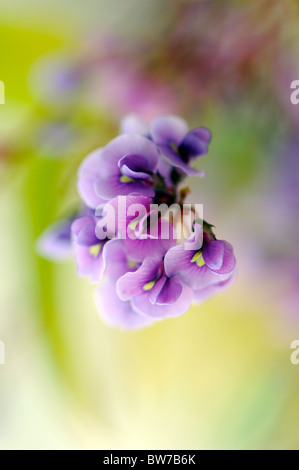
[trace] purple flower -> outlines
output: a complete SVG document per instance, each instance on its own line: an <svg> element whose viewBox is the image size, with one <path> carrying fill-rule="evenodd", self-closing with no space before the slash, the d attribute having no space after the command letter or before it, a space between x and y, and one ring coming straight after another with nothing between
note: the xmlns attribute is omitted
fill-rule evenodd
<svg viewBox="0 0 299 470"><path fill-rule="evenodd" d="M202 156L206 154L208 150L208 146L211 140L211 134L209 130L203 127L199 127L188 132L188 125L184 120L176 116L170 116L159 117L154 120L151 126L151 135L153 140L158 146L162 154L172 165L188 175L194 175L203 176L205 173L193 169L189 164L194 158Z"/></svg>
<svg viewBox="0 0 299 470"><path fill-rule="evenodd" d="M134 114L130 114L125 116L121 122L120 131L124 134L128 134L135 133L143 136L151 140L152 140L150 127L145 121ZM171 177L171 173L173 169L172 164L163 157L160 152L157 171L164 179L166 184L169 186L172 184Z"/></svg>
<svg viewBox="0 0 299 470"><path fill-rule="evenodd" d="M155 320L149 317L142 316L134 311L130 301L124 301L119 298L116 291L116 283L119 278L129 272L136 270L139 265L129 260L126 254L124 244L122 240L111 240L104 245L103 252L103 258L105 269L105 279L98 288L95 294L95 300L100 314L102 318L108 325L129 330L144 327L153 323Z"/></svg>
<svg viewBox="0 0 299 470"><path fill-rule="evenodd" d="M172 276L179 275L182 281L195 290L202 290L212 286L218 286L232 277L236 262L232 247L228 242L221 240L216 240L209 225L208 229L204 227L203 242L201 249L189 250L186 244L190 242L185 242L170 249L165 257L165 271L168 276ZM195 242L199 240L200 233L202 229L201 225L197 224L194 226L195 232L191 239Z"/></svg>
<svg viewBox="0 0 299 470"><path fill-rule="evenodd" d="M95 230L96 224L95 218L91 216L85 216L74 221L72 225L72 237L75 260L76 260L78 275L84 277L89 275L91 283L98 283L102 278L104 269L103 252L103 247L107 240L99 240L96 236Z"/></svg>
<svg viewBox="0 0 299 470"><path fill-rule="evenodd" d="M170 175L173 168L174 167L184 174L190 175L204 176L204 172L197 171L188 164L195 158L205 155L208 150L208 146L211 140L211 134L209 130L203 127L199 127L188 132L188 126L186 122L179 117L171 115L156 118L149 127L144 121L132 113L123 119L121 125L121 131L125 134L134 133L139 134L155 142L158 147L163 158L159 158L158 171L166 180L170 185Z"/></svg>
<svg viewBox="0 0 299 470"><path fill-rule="evenodd" d="M178 242L175 226L180 237L181 229L186 223L183 204L189 188L180 189L179 185L186 175L202 174L188 166L193 159L206 153L211 136L207 129L199 128L189 131L185 121L175 116L156 118L150 127L133 114L125 118L122 123L122 135L114 139L105 147L92 152L79 167L78 190L86 206L83 213L73 221L58 227L48 238L48 251L52 251L58 240L70 248L70 225L73 250L79 276L89 276L91 282L99 284L95 298L100 314L107 324L124 329L134 329L146 326L168 317L176 317L186 312L192 301L199 302L228 287L235 275L235 259L231 245L225 241L216 239L209 223L193 223L193 233L189 239ZM188 207L193 221L197 213Z"/></svg>
<svg viewBox="0 0 299 470"><path fill-rule="evenodd" d="M130 325L132 320L134 325L143 326L157 320L172 316L177 316L187 311L192 300L193 291L182 283L178 277L171 279L167 278L164 271L162 257L156 258L146 257L142 263L136 262L129 257L123 240L112 240L105 245L103 253L105 268L105 277L109 280L109 284L113 293L110 301L107 292L105 297L107 301L104 315L107 321L117 322L117 326L128 328L135 327ZM129 324L126 321L126 317L123 316L123 312L127 312ZM103 291L101 288L97 295L102 295ZM141 317L138 322L136 316ZM103 315L103 309L99 310ZM100 301L98 296L98 306Z"/></svg>
<svg viewBox="0 0 299 470"><path fill-rule="evenodd" d="M102 153L102 149L97 149L87 156L81 165L79 169L78 190L80 195L87 206L93 209L96 209L98 205L102 204L105 200L97 195L95 187L97 181L101 178L100 171L100 158Z"/></svg>
<svg viewBox="0 0 299 470"><path fill-rule="evenodd" d="M53 261L63 261L67 259L71 256L72 251L71 246L71 227L74 219L66 219L54 223L45 230L40 236L36 243L37 251L43 257Z"/></svg>
<svg viewBox="0 0 299 470"><path fill-rule="evenodd" d="M113 139L105 148L90 156L87 162L80 167L79 174L79 180L78 187L86 203L90 205L97 202L96 198L109 200L119 195L128 195L134 193L140 193L147 196L154 196L154 191L151 177L156 170L158 163L159 157L157 149L154 144L144 137L136 134L126 134Z"/></svg>
<svg viewBox="0 0 299 470"><path fill-rule="evenodd" d="M117 293L120 299L124 301L131 301L132 306L135 311L142 315L147 315L159 319L170 317L179 316L187 311L191 302L193 293L191 289L183 285L178 276L170 279L165 273L163 260L159 258L146 257L140 267L134 272L128 272L119 279L117 283Z"/></svg>

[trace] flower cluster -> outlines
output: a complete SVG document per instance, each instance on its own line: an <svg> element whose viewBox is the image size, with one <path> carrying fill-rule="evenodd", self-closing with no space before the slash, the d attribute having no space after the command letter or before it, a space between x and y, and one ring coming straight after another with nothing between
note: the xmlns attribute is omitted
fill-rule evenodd
<svg viewBox="0 0 299 470"><path fill-rule="evenodd" d="M139 328L168 317L179 316L187 311L192 301L201 301L227 286L234 277L235 259L230 243L216 239L211 225L194 214L188 237L177 239L175 227L175 217L164 219L161 214L156 218L154 234L148 222L154 205L181 206L188 191L180 185L185 177L191 175L204 176L201 172L192 167L191 162L207 153L211 135L208 129L200 127L189 131L186 121L176 116L166 116L155 119L150 127L134 115L129 115L123 120L121 129L122 133L103 148L93 151L81 164L78 177L78 190L85 206L84 211L71 222L71 241L79 275L89 277L91 282L97 284L96 301L100 313L108 324L125 329ZM109 232L107 206L114 208L117 216L116 229L113 234ZM59 229L59 237L65 243L65 234L70 228L66 221ZM145 212L138 219L134 210L130 212L130 207L142 206ZM125 206L120 213L119 198L125 199ZM99 235L99 228L105 225L106 235ZM53 234L48 240L53 246Z"/></svg>

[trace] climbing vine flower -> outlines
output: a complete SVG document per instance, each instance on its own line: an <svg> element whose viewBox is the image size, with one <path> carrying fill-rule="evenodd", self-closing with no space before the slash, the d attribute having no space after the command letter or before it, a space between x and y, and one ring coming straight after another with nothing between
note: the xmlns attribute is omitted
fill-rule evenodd
<svg viewBox="0 0 299 470"><path fill-rule="evenodd" d="M203 126L189 131L187 123L178 116L158 117L149 125L132 114L122 121L121 134L105 146L89 154L80 166L78 174L78 190L83 204L77 216L64 221L56 227L57 233L46 231L39 241L39 247L45 247L44 254L56 258L65 253L66 248L72 247L78 274L89 278L91 282L97 284L95 299L99 312L107 324L124 329L132 329L144 327L166 318L180 316L188 310L192 302L202 301L228 287L234 281L236 262L232 246L227 242L216 238L213 226L204 220L197 207L184 204L185 198L190 190L182 184L186 177L191 175L204 176L202 172L190 164L207 154L211 138L211 132ZM185 215L187 205L190 216L187 231Z"/></svg>

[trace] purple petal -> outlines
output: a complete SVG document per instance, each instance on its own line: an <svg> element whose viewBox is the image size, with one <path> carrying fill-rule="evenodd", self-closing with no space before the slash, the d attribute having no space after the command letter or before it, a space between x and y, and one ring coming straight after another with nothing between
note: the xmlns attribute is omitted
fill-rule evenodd
<svg viewBox="0 0 299 470"><path fill-rule="evenodd" d="M94 209L103 202L103 199L96 194L95 187L95 182L100 176L100 156L102 152L102 149L98 149L85 158L79 169L78 175L79 177L77 185L79 193L86 204L88 206Z"/></svg>
<svg viewBox="0 0 299 470"><path fill-rule="evenodd" d="M151 134L154 141L157 145L168 145L172 143L179 147L185 136L188 131L188 125L184 120L176 116L170 115L168 116L160 117L155 119L152 124L151 129Z"/></svg>
<svg viewBox="0 0 299 470"><path fill-rule="evenodd" d="M84 217L79 217L73 221L71 228L72 232L72 235L75 236L77 242L77 239L81 232L87 226L91 224L93 224L95 227L95 221L93 217L91 216L82 216Z"/></svg>
<svg viewBox="0 0 299 470"><path fill-rule="evenodd" d="M94 283L98 283L102 278L104 270L104 265L102 253L103 248L99 245L99 251L97 256L92 255L90 252L90 248L78 245L79 244L74 243L73 247L74 251L77 268L77 272L79 276L84 277L90 277L90 282Z"/></svg>
<svg viewBox="0 0 299 470"><path fill-rule="evenodd" d="M233 274L225 280L216 284L211 285L199 290L194 290L194 296L193 301L199 303L206 301L206 300L212 296L217 294L222 291L226 289L233 283L235 279L235 275Z"/></svg>
<svg viewBox="0 0 299 470"><path fill-rule="evenodd" d="M186 250L183 242L180 244L175 246L168 251L165 256L164 263L166 273L169 278L173 277L182 272L186 272L191 278L196 275L198 267L196 263L192 263L191 261L193 257L198 251Z"/></svg>
<svg viewBox="0 0 299 470"><path fill-rule="evenodd" d="M95 294L95 300L98 311L103 320L107 325L125 330L132 330L144 327L150 325L154 322L154 319L139 314L133 311L130 302L124 302L120 300L116 293L115 284L106 279L98 288Z"/></svg>
<svg viewBox="0 0 299 470"><path fill-rule="evenodd" d="M91 217L84 217L85 221L85 225L82 227L77 236L76 241L79 245L85 246L89 247L97 244L101 242L99 240L96 236L95 229L96 224L95 220ZM78 224L77 220L73 227L74 232L76 229L76 223Z"/></svg>
<svg viewBox="0 0 299 470"><path fill-rule="evenodd" d="M157 298L158 298L168 279L166 275L164 275L159 279L158 279L154 286L152 288L149 292L149 300L152 304L156 304L157 302Z"/></svg>
<svg viewBox="0 0 299 470"><path fill-rule="evenodd" d="M130 115L125 116L121 123L121 132L125 134L127 134L134 133L139 134L145 137L148 137L150 133L150 129L146 122L139 118L137 115L133 114L128 114Z"/></svg>
<svg viewBox="0 0 299 470"><path fill-rule="evenodd" d="M97 195L107 200L114 198L120 195L129 195L134 193L138 193L146 196L153 197L155 193L151 185L150 185L144 180L128 182L121 182L121 174L115 176L108 177L105 179L99 179L95 184L95 188Z"/></svg>
<svg viewBox="0 0 299 470"><path fill-rule="evenodd" d="M204 260L206 264L210 269L214 271L219 270L222 266L223 264L225 247L224 242L219 240L213 240L208 242L204 243L202 252Z"/></svg>
<svg viewBox="0 0 299 470"><path fill-rule="evenodd" d="M189 176L196 176L203 177L205 176L205 172L201 171L199 171L189 166L189 164L185 162L179 154L169 146L165 145L160 145L160 149L162 153L165 157L171 164L172 165L180 169L186 174Z"/></svg>
<svg viewBox="0 0 299 470"><path fill-rule="evenodd" d="M195 262L193 265L195 264L195 268L194 271L190 270L181 270L179 274L182 280L188 285L194 289L202 289L208 286L216 284L225 281L230 277L230 273L226 274L218 274L214 271L212 271L206 266L201 267L197 267Z"/></svg>
<svg viewBox="0 0 299 470"><path fill-rule="evenodd" d="M133 238L127 237L124 241L128 255L132 260L139 262L143 261L145 257L149 255L156 257L163 257L169 249L175 245L176 241L173 236L173 226L163 219L162 218L159 222L158 232L156 237L148 235L148 238L139 238L131 232L130 235ZM169 238L161 239L161 233L167 233L169 228Z"/></svg>
<svg viewBox="0 0 299 470"><path fill-rule="evenodd" d="M37 251L39 255L50 260L55 261L63 261L69 258L72 250L71 245L71 227L73 220L66 219L55 223L48 227L40 236L37 241L36 246Z"/></svg>
<svg viewBox="0 0 299 470"><path fill-rule="evenodd" d="M193 295L193 291L187 285L182 285L182 291L180 296L176 302L169 304L162 305L156 304L153 305L149 300L149 293L146 292L133 298L132 301L132 306L134 310L138 313L152 317L152 318L161 319L168 317L175 317L179 316L183 314L189 309L192 299Z"/></svg>
<svg viewBox="0 0 299 470"><path fill-rule="evenodd" d="M172 304L178 300L182 292L182 286L180 282L175 278L172 278L167 280L156 300L157 305Z"/></svg>
<svg viewBox="0 0 299 470"><path fill-rule="evenodd" d="M188 133L185 137L181 145L180 146L179 151L183 158L187 161L192 158L202 156L206 154L208 150L208 146L211 140L211 134L209 130L205 128L200 127L193 130Z"/></svg>
<svg viewBox="0 0 299 470"><path fill-rule="evenodd" d="M144 157L147 161L147 168L153 172L154 172L157 166L159 157L156 147L151 141L142 136L135 134L124 134L113 139L103 150L101 157L101 173L102 177L107 178L107 177L119 175L120 171L119 170L118 164L122 157L126 155L136 155Z"/></svg>
<svg viewBox="0 0 299 470"><path fill-rule="evenodd" d="M165 271L169 278L179 274L182 281L194 289L201 289L210 285L224 281L228 278L229 274L222 274L212 271L205 265L199 267L195 262L191 262L192 258L197 252L195 251L185 250L184 244L180 244L169 250L166 255L164 261Z"/></svg>
<svg viewBox="0 0 299 470"><path fill-rule="evenodd" d="M173 165L171 164L170 164L169 160L165 159L162 155L160 155L158 164L157 171L164 179L167 186L171 186L172 185L171 174L173 169Z"/></svg>
<svg viewBox="0 0 299 470"><path fill-rule="evenodd" d="M236 263L236 259L233 252L233 248L228 242L224 241L223 240L224 248L224 252L223 263L220 269L214 271L218 274L222 275L230 273L234 270Z"/></svg>
<svg viewBox="0 0 299 470"><path fill-rule="evenodd" d="M78 238L84 229L93 221L92 217L81 217L75 221L72 225L73 245L74 252L77 268L78 275L84 277L89 275L91 282L95 283L100 281L102 277L104 269L103 255L103 249L102 251L103 244L96 237L96 244L88 246L84 246L78 243ZM83 237L85 237L85 233Z"/></svg>
<svg viewBox="0 0 299 470"><path fill-rule="evenodd" d="M134 296L139 294L143 292L145 286L150 282L155 280L157 276L158 270L162 260L159 258L145 258L141 266L137 271L128 273L123 276L118 280L117 285L117 293L121 300L125 301L130 299Z"/></svg>
<svg viewBox="0 0 299 470"><path fill-rule="evenodd" d="M130 264L129 260L127 258L123 241L115 239L106 243L103 250L103 255L105 270L105 275L115 282L122 276L129 272L135 271L139 266L134 267L134 263Z"/></svg>
<svg viewBox="0 0 299 470"><path fill-rule="evenodd" d="M135 179L146 179L150 177L150 174L146 172L151 170L148 167L148 161L142 156L134 155L126 155L120 160L118 165L124 175L130 178Z"/></svg>

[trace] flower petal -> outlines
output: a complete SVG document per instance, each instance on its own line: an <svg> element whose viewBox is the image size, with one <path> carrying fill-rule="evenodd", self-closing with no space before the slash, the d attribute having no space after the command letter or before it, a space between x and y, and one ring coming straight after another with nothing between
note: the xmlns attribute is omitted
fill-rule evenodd
<svg viewBox="0 0 299 470"><path fill-rule="evenodd" d="M168 161L174 166L182 170L183 172L189 176L196 176L203 177L205 176L205 172L197 170L193 168L187 163L184 161L177 151L173 150L170 146L166 145L161 145L159 146L160 150L166 159Z"/></svg>
<svg viewBox="0 0 299 470"><path fill-rule="evenodd" d="M232 284L235 279L235 274L233 273L223 281L220 282L206 287L198 290L194 290L194 294L193 301L197 303L200 303L205 301L212 296L217 294L222 291L226 289Z"/></svg>
<svg viewBox="0 0 299 470"><path fill-rule="evenodd" d="M224 242L220 240L214 240L204 243L202 252L204 260L206 264L210 269L215 271L220 269L223 264L225 247Z"/></svg>
<svg viewBox="0 0 299 470"><path fill-rule="evenodd" d="M167 280L162 289L155 302L159 305L163 305L172 304L178 300L182 292L182 285L176 278L172 278Z"/></svg>
<svg viewBox="0 0 299 470"><path fill-rule="evenodd" d="M135 272L131 272L127 273L120 278L117 282L117 293L121 300L125 301L131 299L136 295L140 294L144 291L144 287L150 282L155 280L157 276L158 270L162 260L159 258L145 258L141 266Z"/></svg>
<svg viewBox="0 0 299 470"><path fill-rule="evenodd" d="M150 169L148 163L145 157L137 155L130 154L125 156L121 158L118 165L124 175L130 178L135 179L146 179L150 177L150 173L149 175Z"/></svg>
<svg viewBox="0 0 299 470"><path fill-rule="evenodd" d="M129 301L125 302L120 300L116 293L115 284L107 279L100 285L95 293L95 302L100 315L103 320L107 325L125 330L133 330L151 325L155 320L152 318L144 316L134 312Z"/></svg>
<svg viewBox="0 0 299 470"><path fill-rule="evenodd" d="M89 246L89 247L101 242L97 237L95 231L96 221L91 217L83 217L76 220L73 225L73 234L77 231L76 242L80 245L85 246ZM77 228L80 227L80 229Z"/></svg>
<svg viewBox="0 0 299 470"><path fill-rule="evenodd" d="M135 271L139 265L130 264L130 263L125 252L125 248L122 240L113 239L109 241L105 244L103 249L104 271L105 275L115 282L122 276L128 272Z"/></svg>
<svg viewBox="0 0 299 470"><path fill-rule="evenodd" d="M164 304L160 305L156 303L153 305L149 300L149 293L146 292L133 298L132 301L132 306L134 310L138 313L149 316L156 319L161 319L169 317L176 317L186 313L190 306L192 299L193 295L193 291L187 285L182 285L182 291L177 301L173 303L169 304Z"/></svg>
<svg viewBox="0 0 299 470"><path fill-rule="evenodd" d="M128 237L124 240L125 245L128 256L133 260L137 261L143 261L145 257L149 255L156 257L162 257L166 254L168 250L176 244L176 240L174 236L173 226L167 221L162 218L159 222L158 232L156 236L149 233L148 236L142 234L142 238L137 237L137 235L131 232ZM169 237L165 238L161 238L161 233L165 234L169 233Z"/></svg>
<svg viewBox="0 0 299 470"><path fill-rule="evenodd" d="M197 251L186 250L183 243L170 249L165 256L164 263L166 273L170 278L178 274L183 282L194 289L201 289L209 285L218 283L226 280L229 274L223 274L213 271L206 265L198 266L196 262L192 262L193 256L197 254Z"/></svg>
<svg viewBox="0 0 299 470"><path fill-rule="evenodd" d="M154 141L157 145L168 145L172 143L179 147L185 136L188 131L188 125L186 121L177 116L171 115L159 117L154 120L151 126L151 134Z"/></svg>
<svg viewBox="0 0 299 470"><path fill-rule="evenodd" d="M103 149L97 149L85 158L85 159L79 168L78 175L79 177L77 185L79 193L83 200L87 206L94 209L103 202L103 199L96 194L95 187L95 182L100 176L100 157Z"/></svg>
<svg viewBox="0 0 299 470"><path fill-rule="evenodd" d="M36 248L39 255L47 259L58 262L59 261L63 261L71 257L71 228L73 221L72 219L66 219L55 223L51 225L41 234L36 243Z"/></svg>
<svg viewBox="0 0 299 470"><path fill-rule="evenodd" d="M103 253L103 243L95 237L95 243L91 245L78 244L78 239L83 232L82 238L86 243L87 236L84 232L86 227L95 223L92 217L82 217L75 220L72 225L73 248L76 262L78 275L84 277L89 276L92 283L95 283L100 281L103 275L104 270ZM88 241L92 241L90 237Z"/></svg>
<svg viewBox="0 0 299 470"><path fill-rule="evenodd" d="M193 158L202 156L206 154L208 150L208 146L211 140L211 134L209 130L200 126L199 128L193 130L187 133L184 139L179 148L179 152L185 161L188 161Z"/></svg>
<svg viewBox="0 0 299 470"><path fill-rule="evenodd" d="M95 184L96 194L104 199L108 200L116 197L120 195L129 195L135 193L143 194L145 196L153 197L155 193L152 187L142 180L138 181L126 182L121 182L121 173L120 175L107 177L106 179L98 179Z"/></svg>
<svg viewBox="0 0 299 470"><path fill-rule="evenodd" d="M118 175L120 173L118 165L119 161L126 155L136 155L144 157L147 161L148 170L155 171L158 163L159 155L156 146L148 139L142 136L135 134L123 134L112 140L103 150L101 157L101 175L105 178Z"/></svg>
<svg viewBox="0 0 299 470"><path fill-rule="evenodd" d="M233 252L233 247L228 242L224 241L223 242L224 246L224 250L223 263L220 269L214 271L218 274L224 275L225 274L231 273L234 269L236 265L236 259Z"/></svg>

